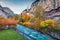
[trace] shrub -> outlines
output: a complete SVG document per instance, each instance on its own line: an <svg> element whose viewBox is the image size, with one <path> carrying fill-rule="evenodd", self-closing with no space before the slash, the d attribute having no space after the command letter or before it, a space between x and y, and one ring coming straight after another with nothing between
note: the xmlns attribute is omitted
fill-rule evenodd
<svg viewBox="0 0 60 40"><path fill-rule="evenodd" d="M7 28L6 27L6 25L0 25L0 30Z"/></svg>
<svg viewBox="0 0 60 40"><path fill-rule="evenodd" d="M30 22L24 22L23 25L30 27L32 26L32 23Z"/></svg>
<svg viewBox="0 0 60 40"><path fill-rule="evenodd" d="M45 27L52 28L53 28L55 24L54 20L44 20L46 21L42 21L40 24L41 29L42 28L47 28Z"/></svg>
<svg viewBox="0 0 60 40"><path fill-rule="evenodd" d="M43 21L40 23L40 27L47 27L49 25L44 21Z"/></svg>

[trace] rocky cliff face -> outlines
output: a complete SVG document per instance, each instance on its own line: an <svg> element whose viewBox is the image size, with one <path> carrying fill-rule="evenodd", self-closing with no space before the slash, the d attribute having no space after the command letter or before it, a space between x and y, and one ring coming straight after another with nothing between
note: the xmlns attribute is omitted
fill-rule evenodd
<svg viewBox="0 0 60 40"><path fill-rule="evenodd" d="M31 8L37 6L37 5L41 5L44 9L47 9L44 11L50 11L51 9L55 9L59 7L60 5L60 0L36 0L36 1L32 3Z"/></svg>
<svg viewBox="0 0 60 40"><path fill-rule="evenodd" d="M46 14L46 17L47 15L48 19L52 19L59 20L60 18L60 0L36 0L36 1L32 3L31 8L29 12L32 13L34 13L35 7L38 5L42 6L45 10Z"/></svg>
<svg viewBox="0 0 60 40"><path fill-rule="evenodd" d="M0 16L7 18L10 18L14 16L14 14L12 10L7 7L2 7L0 4Z"/></svg>

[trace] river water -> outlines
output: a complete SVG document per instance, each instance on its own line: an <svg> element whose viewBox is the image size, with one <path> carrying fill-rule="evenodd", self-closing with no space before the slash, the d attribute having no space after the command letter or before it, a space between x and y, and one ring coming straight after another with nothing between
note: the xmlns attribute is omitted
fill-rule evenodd
<svg viewBox="0 0 60 40"><path fill-rule="evenodd" d="M17 24L17 29L20 34L26 38L26 40L53 40L51 37L41 33L36 31L36 30L31 29L24 26L20 25Z"/></svg>

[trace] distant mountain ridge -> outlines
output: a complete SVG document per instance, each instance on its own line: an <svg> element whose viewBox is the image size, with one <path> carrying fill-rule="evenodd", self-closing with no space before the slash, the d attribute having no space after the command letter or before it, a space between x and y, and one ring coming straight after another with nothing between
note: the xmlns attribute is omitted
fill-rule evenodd
<svg viewBox="0 0 60 40"><path fill-rule="evenodd" d="M14 16L15 15L13 11L7 7L2 7L0 4L0 16L7 18L10 18Z"/></svg>

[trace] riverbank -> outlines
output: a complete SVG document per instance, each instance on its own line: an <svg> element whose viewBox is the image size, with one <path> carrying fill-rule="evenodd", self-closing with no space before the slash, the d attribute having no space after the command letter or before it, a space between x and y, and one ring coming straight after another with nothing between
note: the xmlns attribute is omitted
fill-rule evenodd
<svg viewBox="0 0 60 40"><path fill-rule="evenodd" d="M59 38L60 36L59 36L59 33L56 32L51 30L47 30L45 31L45 30L39 30L39 31L35 29L31 28L24 25L23 26L41 33L45 35L47 35L53 38L54 40L60 40L60 38ZM52 32L54 32L52 33ZM52 35L53 34L53 35Z"/></svg>
<svg viewBox="0 0 60 40"><path fill-rule="evenodd" d="M25 38L21 35L12 29L9 29L5 30L1 30L0 33L0 40L25 40Z"/></svg>
<svg viewBox="0 0 60 40"><path fill-rule="evenodd" d="M53 30L40 30L40 32L42 32L44 34L48 35L54 39L55 40L60 40L60 35L59 37L60 33L57 32Z"/></svg>

